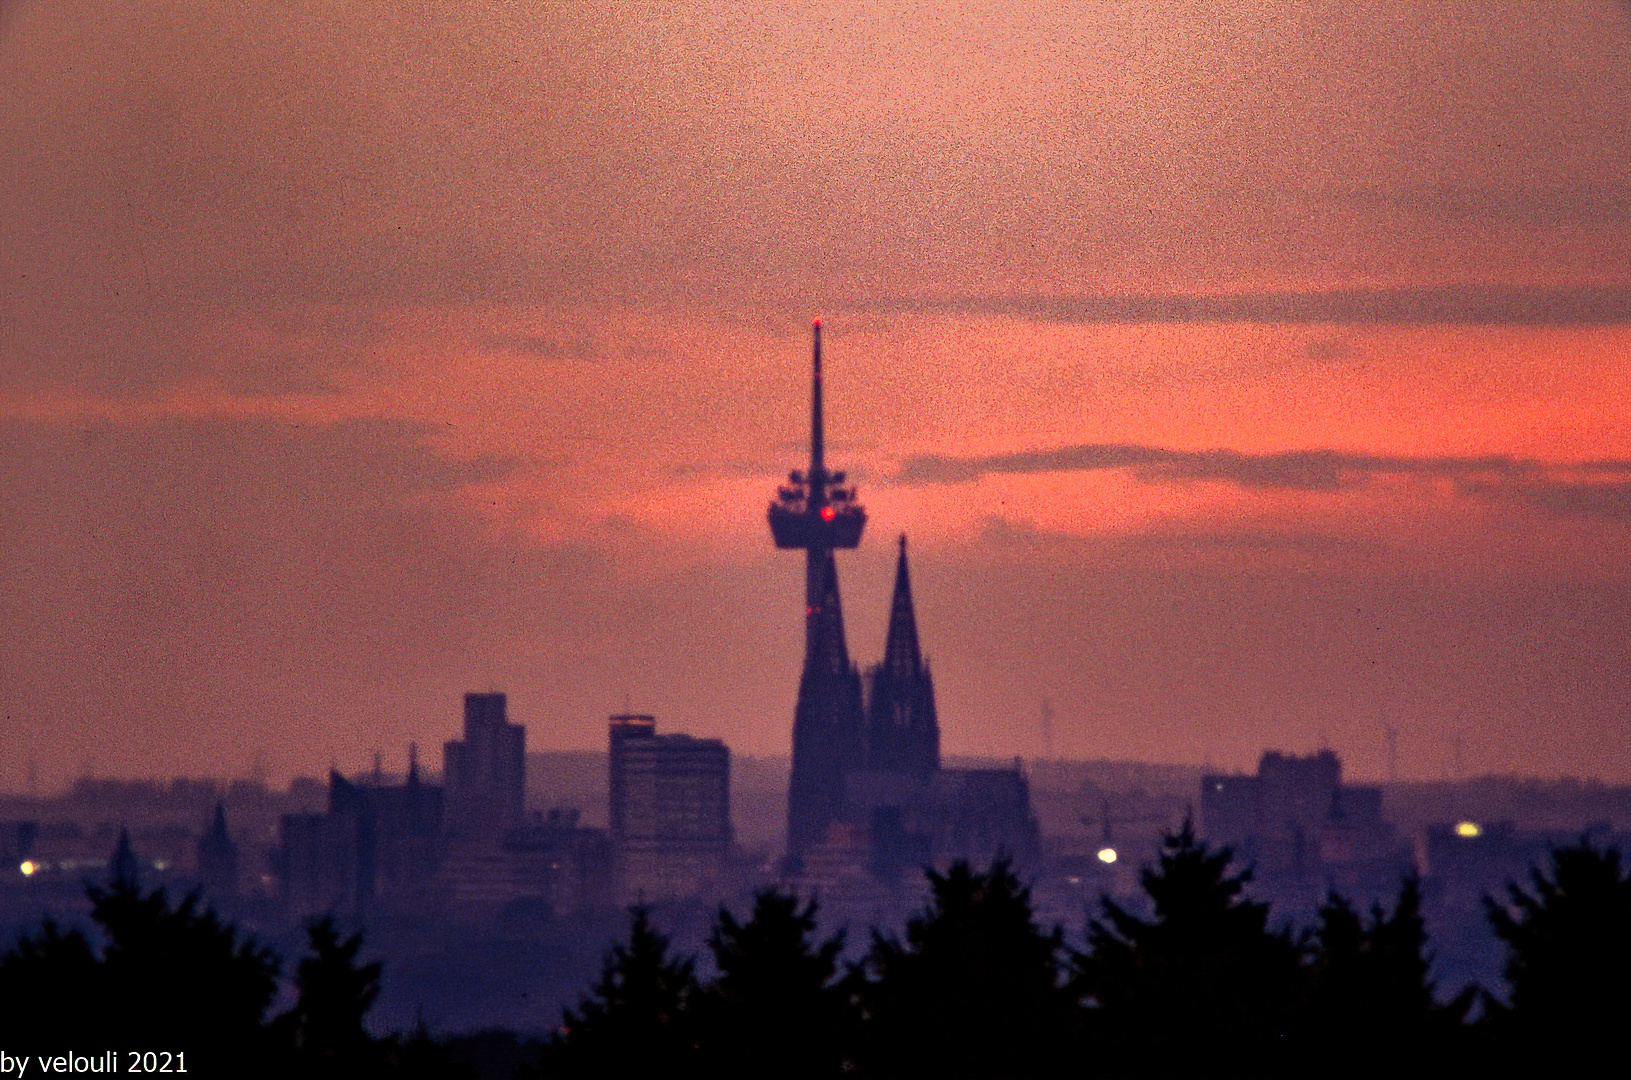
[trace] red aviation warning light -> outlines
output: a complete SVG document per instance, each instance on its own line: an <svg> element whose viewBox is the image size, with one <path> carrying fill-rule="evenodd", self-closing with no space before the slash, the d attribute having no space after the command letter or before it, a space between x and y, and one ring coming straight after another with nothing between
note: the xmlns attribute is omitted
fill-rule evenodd
<svg viewBox="0 0 1631 1080"><path fill-rule="evenodd" d="M812 514L801 499L773 502L767 515L776 546L785 549L813 548L850 549L858 546L866 518L864 510L857 503L845 503L842 508L827 506Z"/></svg>

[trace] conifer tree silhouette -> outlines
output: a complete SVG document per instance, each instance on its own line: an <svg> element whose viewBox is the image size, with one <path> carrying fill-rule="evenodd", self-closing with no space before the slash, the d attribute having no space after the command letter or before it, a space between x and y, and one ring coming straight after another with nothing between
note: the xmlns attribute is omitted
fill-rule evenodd
<svg viewBox="0 0 1631 1080"><path fill-rule="evenodd" d="M813 900L800 909L797 897L768 888L756 894L751 918L740 923L723 906L717 913L710 945L719 974L697 1001L705 1071L708 1075L733 1076L821 1077L840 1074L860 1019L840 978L838 958L844 945L842 932L817 946L812 942L817 906Z"/></svg>
<svg viewBox="0 0 1631 1080"><path fill-rule="evenodd" d="M276 992L279 965L275 956L201 905L195 893L172 906L163 890L143 893L132 875L120 874L110 888L89 887L93 918L101 927L99 951L80 931L65 932L48 921L41 934L24 937L0 962L0 1000L7 1002L6 1023L43 1052L100 1050L185 1052L184 1066L190 1076L258 1076L272 1070L264 1016Z"/></svg>
<svg viewBox="0 0 1631 1080"><path fill-rule="evenodd" d="M575 1009L564 1010L561 1027L543 1055L543 1075L569 1077L680 1077L693 1075L698 1068L698 1041L693 1007L699 990L692 960L669 957L669 940L650 925L649 909L643 905L632 909L629 942L612 946L596 984Z"/></svg>
<svg viewBox="0 0 1631 1080"><path fill-rule="evenodd" d="M1302 979L1298 950L1287 933L1268 929L1268 904L1242 899L1249 871L1229 874L1230 850L1209 851L1187 820L1178 833L1166 836L1158 865L1145 869L1140 880L1153 905L1153 919L1141 918L1106 897L1101 898L1105 918L1089 923L1089 951L1077 958L1073 989L1089 1006L1089 1028L1084 1050L1113 1075L1214 1075L1278 1073L1286 1068L1284 1041L1291 1030Z"/></svg>
<svg viewBox="0 0 1631 1080"><path fill-rule="evenodd" d="M331 917L323 917L307 926L309 952L298 964L295 980L298 995L293 1007L272 1023L287 1056L286 1070L293 1075L316 1077L364 1076L379 1074L386 1066L386 1046L368 1033L363 1020L380 992L381 963L359 964L357 959L363 943L360 932L342 940Z"/></svg>
<svg viewBox="0 0 1631 1080"><path fill-rule="evenodd" d="M39 933L24 935L0 960L0 1008L3 1012L9 1053L20 1049L57 1055L72 1050L88 1035L102 1036L102 1018L108 1007L100 960L84 934L77 929L67 930L48 918ZM19 1036L28 1040L20 1048Z"/></svg>
<svg viewBox="0 0 1631 1080"><path fill-rule="evenodd" d="M170 908L163 890L144 894L132 883L120 883L107 890L92 889L93 916L106 930L103 964L110 1004L109 1021L124 1028L122 1047L159 1050L182 1046L198 1046L198 1067L207 1073L230 1071L229 1063L238 1063L245 1049L264 1046L263 1017L275 994L279 964L274 955L219 919L212 908L200 909L196 892Z"/></svg>
<svg viewBox="0 0 1631 1080"><path fill-rule="evenodd" d="M1486 999L1486 1013L1504 1064L1519 1074L1595 1075L1627 1068L1622 1028L1631 1008L1631 880L1622 869L1617 849L1598 850L1584 837L1576 844L1552 850L1549 870L1531 869L1531 892L1509 882L1507 904L1485 897L1486 911L1497 935L1507 944L1508 956L1504 972L1509 992L1507 1004Z"/></svg>
<svg viewBox="0 0 1631 1080"><path fill-rule="evenodd" d="M907 923L904 942L876 934L855 988L866 1020L859 1064L866 1073L884 1076L1036 1076L1054 1074L1060 1067L1061 1035L1069 1029L1075 1006L1063 983L1065 960L1061 930L1041 931L1032 918L1029 889L1021 885L1006 859L998 859L985 874L960 861L944 874L929 872L932 896L926 909Z"/></svg>
<svg viewBox="0 0 1631 1080"><path fill-rule="evenodd" d="M1475 996L1471 989L1446 1006L1436 1004L1416 878L1405 878L1391 913L1375 903L1365 919L1344 899L1333 892L1319 911L1319 923L1303 943L1308 956L1309 989L1298 1023L1297 1039L1304 1069L1332 1075L1374 1075L1399 1071L1403 1067L1441 1072L1450 1067L1449 1054L1465 1048L1459 1036L1461 1023Z"/></svg>

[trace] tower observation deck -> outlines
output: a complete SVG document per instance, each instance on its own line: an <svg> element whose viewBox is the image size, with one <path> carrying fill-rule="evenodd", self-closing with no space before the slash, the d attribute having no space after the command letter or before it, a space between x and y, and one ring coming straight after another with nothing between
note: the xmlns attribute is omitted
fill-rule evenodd
<svg viewBox="0 0 1631 1080"><path fill-rule="evenodd" d="M767 520L777 548L803 549L806 555L806 647L794 723L787 848L790 862L796 865L806 851L824 837L830 824L842 817L844 773L865 766L865 721L860 674L850 660L845 642L834 550L856 548L867 518L843 472L829 472L825 462L822 400L821 323L814 322L810 465L806 472L793 471L768 508Z"/></svg>
<svg viewBox="0 0 1631 1080"><path fill-rule="evenodd" d="M844 472L828 472L825 467L824 452L821 353L821 324L817 319L813 325L813 362L810 465L807 472L792 471L769 508L768 520L777 548L816 550L857 548L866 520L865 510L855 501L855 488L845 486Z"/></svg>

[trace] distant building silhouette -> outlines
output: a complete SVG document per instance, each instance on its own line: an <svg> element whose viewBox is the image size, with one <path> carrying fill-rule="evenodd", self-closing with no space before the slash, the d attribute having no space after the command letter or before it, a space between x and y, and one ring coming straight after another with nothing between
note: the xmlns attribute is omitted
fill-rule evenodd
<svg viewBox="0 0 1631 1080"><path fill-rule="evenodd" d="M456 836L496 835L522 824L524 811L525 727L507 722L505 693L467 693L464 697L464 738L444 743L447 829Z"/></svg>
<svg viewBox="0 0 1631 1080"><path fill-rule="evenodd" d="M613 715L609 722L609 821L621 891L626 898L651 900L694 895L716 888L722 880L732 838L729 791L730 760L728 748L718 739L699 739L683 734L657 735L652 715Z"/></svg>
<svg viewBox="0 0 1631 1080"><path fill-rule="evenodd" d="M945 865L960 858L984 865L1000 855L1009 857L1019 869L1029 874L1038 868L1041 855L1040 831L1031 804L1029 784L1017 760L1013 768L939 768L926 776L876 770L860 770L847 774L844 793L850 820L864 829L868 842L866 857L874 875L890 879L910 879L923 864ZM840 843L854 850L854 832L844 835Z"/></svg>
<svg viewBox="0 0 1631 1080"><path fill-rule="evenodd" d="M108 879L111 886L134 888L140 884L140 863L134 851L128 828L121 828L116 847L110 858L108 866Z"/></svg>
<svg viewBox="0 0 1631 1080"><path fill-rule="evenodd" d="M353 837L330 827L328 815L319 813L291 813L281 815L275 864L281 898L289 914L296 919L329 912L339 913L354 909Z"/></svg>
<svg viewBox="0 0 1631 1080"><path fill-rule="evenodd" d="M525 760L523 727L507 721L504 693L471 693L464 696L464 739L446 742L447 788L422 780L415 748L410 748L410 766L404 783L386 783L377 761L373 773L352 780L330 771L327 812L282 815L277 861L285 904L294 918L329 913L351 916L392 913L414 916L436 915L464 922L490 923L511 918L547 918L611 902L613 850L605 830L578 826L576 810L526 814L524 807Z"/></svg>
<svg viewBox="0 0 1631 1080"><path fill-rule="evenodd" d="M382 907L420 909L436 906L433 880L440 863L444 817L444 797L442 787L421 782L415 759L405 783L398 785L349 780L334 771L330 771L326 814L286 814L280 820L279 866L285 899L292 913L301 916L329 913L364 916Z"/></svg>
<svg viewBox="0 0 1631 1080"><path fill-rule="evenodd" d="M1040 831L1032 810L1029 784L1017 758L1013 768L963 769L940 769L933 777L934 806L938 819L931 837L937 863L964 857L982 865L1004 854L1022 871L1034 872L1040 859Z"/></svg>
<svg viewBox="0 0 1631 1080"><path fill-rule="evenodd" d="M508 901L512 904L532 902L534 909L549 915L564 915L613 903L616 871L615 850L606 830L579 825L577 809L555 807L546 814L534 812L528 824L508 832L501 846L514 870L515 891Z"/></svg>
<svg viewBox="0 0 1631 1080"><path fill-rule="evenodd" d="M239 879L239 852L227 829L224 804L218 801L210 828L199 838L196 849L199 882L206 894L213 897L229 897L237 894Z"/></svg>
<svg viewBox="0 0 1631 1080"><path fill-rule="evenodd" d="M1240 861L1254 868L1257 888L1292 906L1311 909L1333 888L1358 901L1391 897L1397 890L1399 878L1414 866L1410 846L1382 816L1382 791L1380 787L1342 784L1340 759L1327 750L1305 757L1274 752L1263 753L1256 776L1209 774L1202 777L1201 826L1208 841L1232 847Z"/></svg>
<svg viewBox="0 0 1631 1080"><path fill-rule="evenodd" d="M40 831L40 823L36 820L0 820L0 868L15 869L33 854Z"/></svg>
<svg viewBox="0 0 1631 1080"><path fill-rule="evenodd" d="M529 823L509 830L498 840L451 839L440 867L441 898L448 915L456 920L484 922L510 913L548 918L612 902L613 852L605 830L579 827L576 812L556 809L547 816L536 812Z"/></svg>

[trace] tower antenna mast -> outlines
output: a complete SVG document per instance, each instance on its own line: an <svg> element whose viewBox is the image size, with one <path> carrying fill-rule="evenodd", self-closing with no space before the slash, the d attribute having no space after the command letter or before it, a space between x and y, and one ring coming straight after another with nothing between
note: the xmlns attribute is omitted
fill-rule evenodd
<svg viewBox="0 0 1631 1080"><path fill-rule="evenodd" d="M780 549L803 549L806 557L805 656L794 723L792 777L790 782L788 852L794 862L822 836L841 811L843 773L862 766L864 721L859 674L850 662L845 644L834 550L857 548L867 517L841 472L829 472L825 464L821 336L821 320L812 323L811 441L808 473L791 472L768 507L767 518L775 544Z"/></svg>

